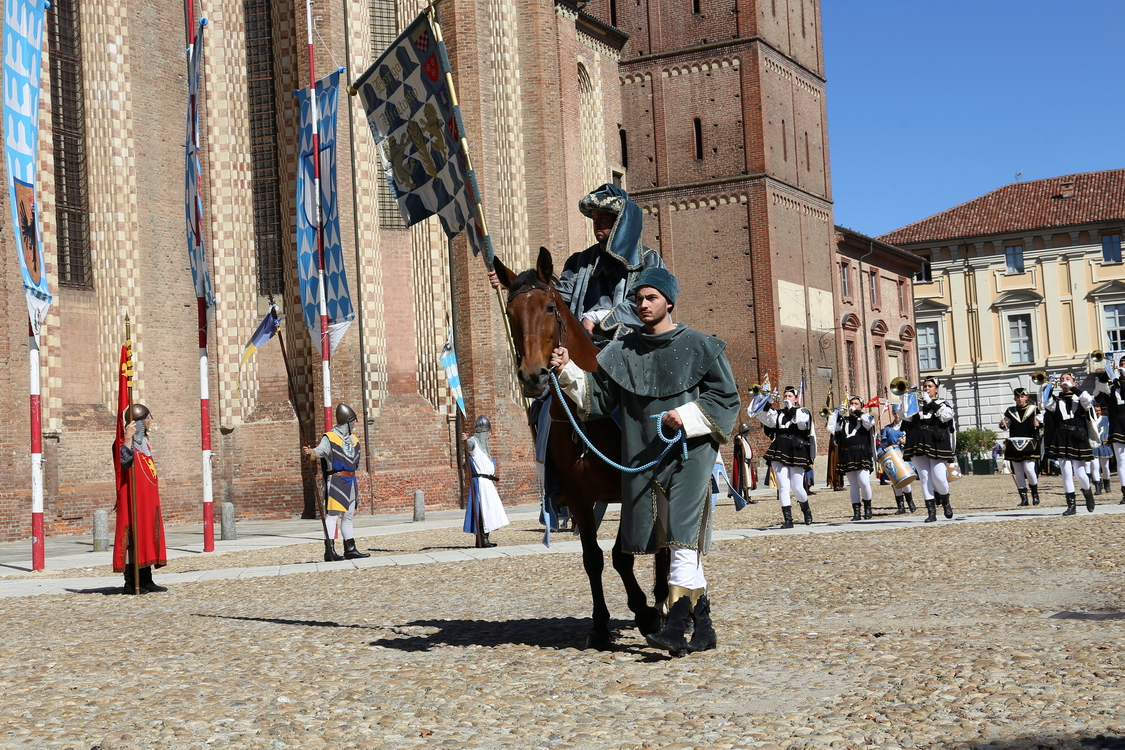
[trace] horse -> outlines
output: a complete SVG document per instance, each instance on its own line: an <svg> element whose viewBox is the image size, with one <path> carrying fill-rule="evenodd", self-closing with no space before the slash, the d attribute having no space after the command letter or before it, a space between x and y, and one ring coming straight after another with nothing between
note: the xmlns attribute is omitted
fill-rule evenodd
<svg viewBox="0 0 1125 750"><path fill-rule="evenodd" d="M501 285L508 291L506 309L516 353L519 383L524 396L538 399L550 386L549 359L554 348L561 346L568 348L571 360L584 371L596 373L598 349L563 300L554 283L552 258L548 249L540 247L536 267L515 275L496 258L494 268ZM546 458L560 479L560 502L568 507L581 541L584 568L589 580L593 602L592 627L587 636L586 647L604 651L612 648L608 611L602 585L604 554L598 543L595 502L621 502L621 472L590 453L571 425L556 392L550 406L551 427ZM634 574L634 555L623 553L619 535L612 549L611 560L626 589L628 604L640 634L656 633L664 626L662 610L650 605ZM620 430L611 418L584 422L584 433L598 450L613 461L620 462ZM667 598L670 555L666 548L655 555L654 600L658 605ZM570 404L572 414L578 406Z"/></svg>

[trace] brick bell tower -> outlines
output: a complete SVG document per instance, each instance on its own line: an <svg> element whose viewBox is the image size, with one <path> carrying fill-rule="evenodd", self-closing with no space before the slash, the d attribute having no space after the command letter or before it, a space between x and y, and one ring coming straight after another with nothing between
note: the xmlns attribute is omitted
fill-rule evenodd
<svg viewBox="0 0 1125 750"><path fill-rule="evenodd" d="M747 387L769 372L775 387L806 382L806 405L819 408L837 371L832 298L833 229L819 0L592 0L584 10L631 35L620 60L622 115L619 133L628 191L646 212L645 243L658 248L682 285L676 319L723 339L745 403Z"/></svg>

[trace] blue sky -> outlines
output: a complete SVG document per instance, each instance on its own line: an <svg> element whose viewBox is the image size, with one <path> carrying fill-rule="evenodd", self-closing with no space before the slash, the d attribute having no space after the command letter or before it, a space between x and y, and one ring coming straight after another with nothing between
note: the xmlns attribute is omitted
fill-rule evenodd
<svg viewBox="0 0 1125 750"><path fill-rule="evenodd" d="M1125 0L1085 0L1049 3L1041 0L944 0L935 3L903 0L822 0L822 9L832 181L836 223L875 237L1013 182L1018 170L1025 180L1125 167Z"/></svg>

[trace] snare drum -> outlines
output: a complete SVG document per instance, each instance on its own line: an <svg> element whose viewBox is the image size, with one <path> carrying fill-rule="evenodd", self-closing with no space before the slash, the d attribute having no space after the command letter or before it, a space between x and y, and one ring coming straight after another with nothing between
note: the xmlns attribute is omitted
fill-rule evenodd
<svg viewBox="0 0 1125 750"><path fill-rule="evenodd" d="M882 450L878 455L878 462L883 471L890 479L893 486L897 489L903 489L918 479L917 473L912 465L903 458L901 449L895 446L891 446Z"/></svg>

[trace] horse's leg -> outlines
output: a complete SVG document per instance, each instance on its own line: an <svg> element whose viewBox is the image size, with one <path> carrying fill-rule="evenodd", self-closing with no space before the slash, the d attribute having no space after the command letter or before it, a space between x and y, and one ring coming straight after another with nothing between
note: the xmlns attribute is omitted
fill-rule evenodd
<svg viewBox="0 0 1125 750"><path fill-rule="evenodd" d="M667 600L669 592L669 577L670 571L671 549L667 547L663 547L656 553L654 561L654 599L658 606Z"/></svg>
<svg viewBox="0 0 1125 750"><path fill-rule="evenodd" d="M663 625L663 617L657 608L648 605L647 596L637 581L634 570L635 555L622 552L620 536L619 534L612 550L612 562L613 566L620 576L626 590L629 608L634 614L637 628L642 635L659 632ZM667 584L665 575L665 590Z"/></svg>
<svg viewBox="0 0 1125 750"><path fill-rule="evenodd" d="M591 630L587 636L586 647L604 651L612 649L612 641L609 630L610 613L605 601L602 577L604 566L604 555L597 541L597 529L592 506L570 501L572 519L579 532L582 548L584 568L589 580L593 605Z"/></svg>

